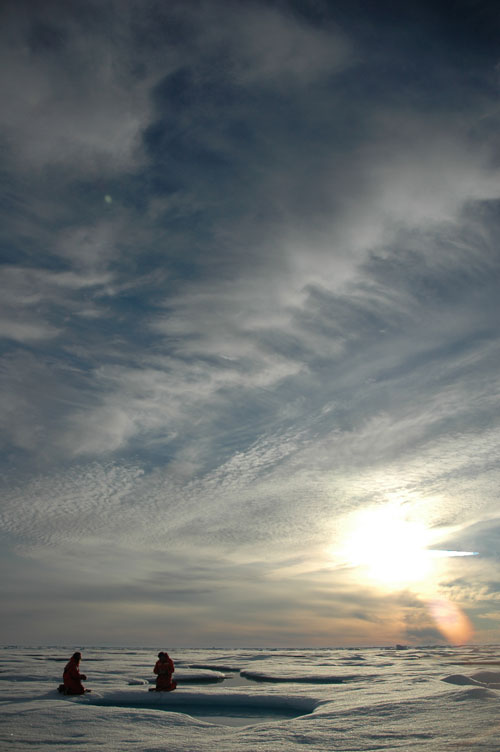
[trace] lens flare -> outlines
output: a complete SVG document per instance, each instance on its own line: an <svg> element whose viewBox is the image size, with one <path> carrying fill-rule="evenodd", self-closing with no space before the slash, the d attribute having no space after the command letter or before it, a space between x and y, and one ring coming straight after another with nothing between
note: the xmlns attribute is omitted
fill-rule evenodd
<svg viewBox="0 0 500 752"><path fill-rule="evenodd" d="M429 610L436 623L437 628L450 643L454 645L461 645L470 641L474 633L472 625L468 617L458 605L449 601L442 599L436 599L428 602Z"/></svg>

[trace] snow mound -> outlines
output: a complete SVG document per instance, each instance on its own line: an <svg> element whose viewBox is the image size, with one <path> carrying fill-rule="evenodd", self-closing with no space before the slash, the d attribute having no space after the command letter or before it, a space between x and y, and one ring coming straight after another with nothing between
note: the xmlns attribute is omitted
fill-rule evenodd
<svg viewBox="0 0 500 752"><path fill-rule="evenodd" d="M241 666L228 665L212 664L203 664L190 664L189 667L191 669L204 669L219 672L239 673L241 669Z"/></svg>
<svg viewBox="0 0 500 752"><path fill-rule="evenodd" d="M489 699L493 698L498 699L498 695L492 690L484 687L472 687L468 689L454 695L453 698L456 701L478 700Z"/></svg>
<svg viewBox="0 0 500 752"><path fill-rule="evenodd" d="M226 677L224 673L218 670L204 669L199 668L195 670L187 668L187 669L176 670L173 678L179 683L185 684L192 683L213 683L222 682Z"/></svg>
<svg viewBox="0 0 500 752"><path fill-rule="evenodd" d="M442 681L459 685L473 685L487 688L488 689L500 689L500 672L494 672L482 671L474 674L470 677L460 674L453 675L443 678Z"/></svg>
<svg viewBox="0 0 500 752"><path fill-rule="evenodd" d="M276 674L265 672L246 670L242 670L239 674L243 677L253 681L274 683L285 682L296 683L319 684L340 684L346 681L351 681L360 678L355 675L340 675L314 674L310 675L300 674Z"/></svg>
<svg viewBox="0 0 500 752"><path fill-rule="evenodd" d="M312 713L320 703L314 698L303 696L291 696L272 694L265 694L235 693L229 690L216 692L195 692L184 690L178 690L171 692L157 692L126 690L116 690L108 693L86 695L85 699L92 705L136 708L150 708L166 710L174 712L189 712L185 709L207 709L225 711L232 709L253 712L258 711L275 712L279 713L286 712L296 716Z"/></svg>
<svg viewBox="0 0 500 752"><path fill-rule="evenodd" d="M442 681L453 684L458 685L476 685L479 683L474 679L461 674L454 674L456 675L451 675L443 678Z"/></svg>
<svg viewBox="0 0 500 752"><path fill-rule="evenodd" d="M500 688L500 672L486 671L481 671L472 675L472 678L478 682L491 686L495 686L495 688Z"/></svg>
<svg viewBox="0 0 500 752"><path fill-rule="evenodd" d="M47 677L43 677L34 674L30 675L27 674L11 673L4 672L0 674L0 681L22 683L39 683L47 680ZM60 681L59 677L52 677L51 680L54 681Z"/></svg>

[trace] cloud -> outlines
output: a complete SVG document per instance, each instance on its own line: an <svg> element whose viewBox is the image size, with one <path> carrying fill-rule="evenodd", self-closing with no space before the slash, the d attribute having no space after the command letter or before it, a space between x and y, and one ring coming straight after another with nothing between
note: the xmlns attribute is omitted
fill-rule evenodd
<svg viewBox="0 0 500 752"><path fill-rule="evenodd" d="M42 170L48 167L77 170L81 173L99 174L140 164L140 153L138 135L147 118L148 108L147 90L141 77L134 74L125 50L131 33L124 18L128 16L126 6L116 19L114 39L106 37L104 20L107 10L93 3L83 14L81 7L51 3L43 12L31 5L25 14L9 9L4 15L2 51L2 68L5 72L0 85L0 96L11 104L2 117L2 135L19 167L24 170Z"/></svg>
<svg viewBox="0 0 500 752"><path fill-rule="evenodd" d="M9 320L0 321L0 337L25 343L36 342L36 341L50 339L58 334L58 330L54 327L41 325L37 323L26 321L22 322Z"/></svg>
<svg viewBox="0 0 500 752"><path fill-rule="evenodd" d="M62 333L65 323L53 313L59 308L71 315L80 313L76 297L82 293L87 296L103 289L110 282L111 276L106 274L78 274L72 271L64 272L54 272L42 269L5 265L0 272L0 283L4 291L1 307L0 336L23 343L34 342L54 338ZM57 319L57 325L52 324Z"/></svg>
<svg viewBox="0 0 500 752"><path fill-rule="evenodd" d="M357 587L351 598L346 585L352 574L332 567L326 555L341 534L343 521L354 509L396 501L433 530L436 539L492 553L498 479L498 219L497 118L485 60L474 57L474 86L461 75L443 51L414 58L399 40L385 49L380 40L393 34L375 18L376 39L362 32L369 20L319 4L300 12L291 4L211 2L94 4L8 10L2 34L9 73L0 90L7 107L0 131L8 188L4 203L1 334L5 346L0 407L5 492L1 520L3 532L25 557L38 557L57 582L52 597L68 593L57 565L78 572L71 549L88 558L89 584L82 596L94 609L103 604L101 571L123 613L155 600L161 587L177 602L176 620L182 625L182 608L192 598L204 614L209 592L227 619L240 582L256 615L249 634L296 619L290 640L313 624L323 640L334 622L331 607L338 609L338 631L353 625L364 640L371 624L380 624L390 640L405 631L429 640L434 634L417 602L393 602L386 620L382 601ZM463 561L442 568L440 586L471 602L487 580L483 564L471 564L475 580L468 593L457 584ZM439 34L427 15L410 47ZM221 627L212 608L208 630ZM300 584L301 608L293 597Z"/></svg>
<svg viewBox="0 0 500 752"><path fill-rule="evenodd" d="M262 84L280 87L298 83L302 85L339 72L352 64L352 51L349 42L339 29L330 24L327 31L318 26L307 26L286 8L247 5L238 8L224 5L204 3L203 9L207 16L209 32L208 37L216 48L220 46L228 48L232 56L233 76L242 84ZM214 24L212 14L215 6L218 23ZM225 12L219 16L222 6Z"/></svg>
<svg viewBox="0 0 500 752"><path fill-rule="evenodd" d="M2 525L3 529L34 545L55 544L65 541L75 542L83 537L95 535L102 531L119 510L121 498L130 492L136 479L144 472L141 468L120 466L110 463L106 465L95 464L74 469L71 473L44 476L40 474L12 486L5 494L2 512Z"/></svg>

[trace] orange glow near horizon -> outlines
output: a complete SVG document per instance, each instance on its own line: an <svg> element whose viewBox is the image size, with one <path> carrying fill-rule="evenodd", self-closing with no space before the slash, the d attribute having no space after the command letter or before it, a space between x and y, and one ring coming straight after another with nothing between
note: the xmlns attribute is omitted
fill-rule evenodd
<svg viewBox="0 0 500 752"><path fill-rule="evenodd" d="M458 605L449 601L441 599L436 599L431 601L427 604L438 629L449 642L454 645L460 645L469 642L473 636L474 632L472 625L468 617Z"/></svg>
<svg viewBox="0 0 500 752"><path fill-rule="evenodd" d="M425 603L438 629L450 644L457 645L467 643L473 637L474 631L470 620L458 605L437 596L437 584L433 575L433 566L439 559L462 556L474 556L477 552L435 550L428 547L432 544L432 532L422 523L407 518L407 510L398 504L389 504L383 507L374 507L351 515L344 529L343 544L333 555L343 563L352 568L358 580L370 581L383 591L411 589L418 598Z"/></svg>

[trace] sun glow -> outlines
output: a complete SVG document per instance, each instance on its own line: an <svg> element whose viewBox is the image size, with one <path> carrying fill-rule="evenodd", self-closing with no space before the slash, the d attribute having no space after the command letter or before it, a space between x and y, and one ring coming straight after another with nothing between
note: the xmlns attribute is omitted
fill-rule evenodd
<svg viewBox="0 0 500 752"><path fill-rule="evenodd" d="M406 506L391 503L383 507L374 507L357 512L350 516L343 528L343 546L331 552L336 563L351 570L352 576L365 583L369 580L378 587L387 591L404 589L410 587L426 607L438 630L452 644L462 644L469 641L473 635L472 624L460 606L440 597L436 575L432 573L433 566L440 560L448 558L478 556L476 551L441 550L429 547L435 542L436 533L420 522L409 518L409 511Z"/></svg>
<svg viewBox="0 0 500 752"><path fill-rule="evenodd" d="M430 574L432 554L428 549L430 541L430 534L424 524L407 520L399 507L391 505L382 509L365 510L354 517L346 532L344 545L341 551L341 558L349 565L361 568L365 576L383 585L403 585L423 580Z"/></svg>

